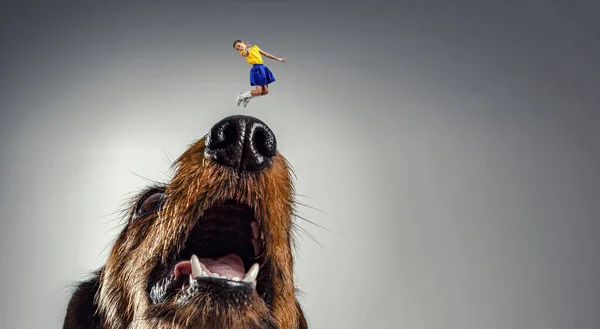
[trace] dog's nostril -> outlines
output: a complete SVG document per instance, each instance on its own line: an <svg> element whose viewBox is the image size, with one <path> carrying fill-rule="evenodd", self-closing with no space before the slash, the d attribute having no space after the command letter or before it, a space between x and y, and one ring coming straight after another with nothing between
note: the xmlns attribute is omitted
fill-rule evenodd
<svg viewBox="0 0 600 329"><path fill-rule="evenodd" d="M223 149L229 147L236 142L239 138L239 132L233 122L224 121L219 125L215 126L211 131L207 139L206 147L212 150Z"/></svg>
<svg viewBox="0 0 600 329"><path fill-rule="evenodd" d="M268 157L272 157L276 155L276 141L273 134L268 127L257 127L252 137L252 142L256 150L260 155Z"/></svg>

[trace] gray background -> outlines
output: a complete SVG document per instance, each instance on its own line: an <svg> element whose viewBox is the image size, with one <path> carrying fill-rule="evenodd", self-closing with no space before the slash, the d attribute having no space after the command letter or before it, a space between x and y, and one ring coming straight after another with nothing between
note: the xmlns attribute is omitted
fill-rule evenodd
<svg viewBox="0 0 600 329"><path fill-rule="evenodd" d="M301 207L304 216L334 232L300 222L322 246L303 236L298 249L297 280L311 328L379 328L600 329L599 186L600 33L598 4L566 1L372 1L317 4L304 1L206 1L177 1L132 2L85 1L4 3L1 13L0 166L0 328L60 328L71 284L102 264L118 229L115 210L150 179L166 180L170 161L221 118L234 112L254 115L267 122L277 135L280 147L296 169L299 200L322 211ZM235 108L235 93L248 90L248 66L231 47L237 37L259 44L264 50L289 59L285 64L267 61L277 79L268 97L253 100L247 109Z"/></svg>

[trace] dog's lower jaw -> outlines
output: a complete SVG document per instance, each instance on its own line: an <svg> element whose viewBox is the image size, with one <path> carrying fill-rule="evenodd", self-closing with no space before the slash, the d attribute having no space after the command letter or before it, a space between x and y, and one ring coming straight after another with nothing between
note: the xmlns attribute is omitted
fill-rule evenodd
<svg viewBox="0 0 600 329"><path fill-rule="evenodd" d="M186 311L180 311L183 315L178 319L169 319L169 317L151 318L144 321L133 322L127 329L194 329L198 328L207 329L278 329L278 328L264 305L256 304L255 305L242 307L242 309L207 307L200 307L201 311L195 311L203 316L199 318L196 316L186 316ZM188 308L187 312L195 312Z"/></svg>
<svg viewBox="0 0 600 329"><path fill-rule="evenodd" d="M252 287L234 286L226 288L222 288L230 284L213 279L195 282L195 293L186 298L180 298L176 295L166 301L144 307L147 318L157 320L151 320L152 324L140 327L140 329L154 328L185 329L198 328L221 329L229 328L236 329L273 329L277 328L267 304L256 292ZM219 289L226 289L225 292Z"/></svg>
<svg viewBox="0 0 600 329"><path fill-rule="evenodd" d="M100 269L91 279L80 284L70 300L62 329L189 329L193 328L212 329L279 329L266 304L257 295L253 304L241 302L236 305L230 304L227 308L210 306L202 308L200 305L197 311L191 306L186 307L188 313L198 312L202 315L200 324L191 321L198 320L198 316L189 316L187 321L148 316L147 314L138 314L134 311L133 317L128 317L125 313L108 315L98 308L96 299L101 280ZM144 307L139 309L148 309Z"/></svg>

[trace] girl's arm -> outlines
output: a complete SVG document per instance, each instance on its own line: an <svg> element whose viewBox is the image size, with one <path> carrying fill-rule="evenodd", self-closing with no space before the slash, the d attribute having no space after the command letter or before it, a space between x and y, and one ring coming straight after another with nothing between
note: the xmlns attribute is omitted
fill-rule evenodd
<svg viewBox="0 0 600 329"><path fill-rule="evenodd" d="M252 46L248 42L244 42L244 43L246 46L246 50L242 52L242 56L247 57L249 53L249 51Z"/></svg>
<svg viewBox="0 0 600 329"><path fill-rule="evenodd" d="M262 49L260 50L259 50L262 55L266 57L277 61L284 62L285 60L285 58L279 58L272 55L266 52L265 53Z"/></svg>

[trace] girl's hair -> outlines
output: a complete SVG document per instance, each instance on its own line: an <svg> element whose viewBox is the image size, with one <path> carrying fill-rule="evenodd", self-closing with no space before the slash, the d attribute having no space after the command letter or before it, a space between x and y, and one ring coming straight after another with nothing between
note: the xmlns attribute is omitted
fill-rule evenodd
<svg viewBox="0 0 600 329"><path fill-rule="evenodd" d="M245 45L249 46L251 45L247 42L240 40L235 40L237 41L234 41L233 46L234 50L236 45L238 43L246 44Z"/></svg>

